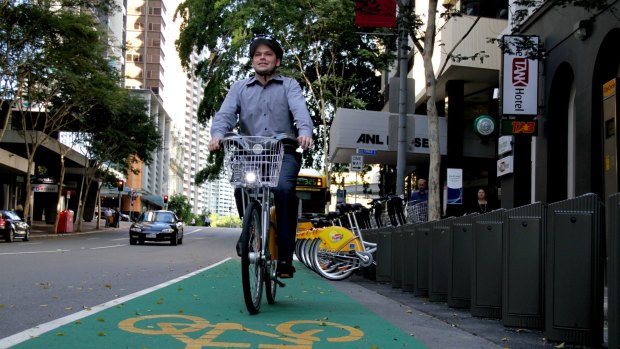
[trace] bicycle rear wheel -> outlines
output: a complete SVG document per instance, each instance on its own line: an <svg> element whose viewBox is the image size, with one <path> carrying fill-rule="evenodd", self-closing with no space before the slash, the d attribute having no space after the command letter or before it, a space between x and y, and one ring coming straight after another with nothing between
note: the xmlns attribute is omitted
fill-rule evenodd
<svg viewBox="0 0 620 349"><path fill-rule="evenodd" d="M260 255L262 243L261 230L262 225L261 218L261 205L256 201L251 201L247 207L244 215L241 241L242 245L241 251L242 251L241 261L242 269L242 281L245 304L250 314L255 314L259 312L261 303L263 282L265 275L265 265Z"/></svg>

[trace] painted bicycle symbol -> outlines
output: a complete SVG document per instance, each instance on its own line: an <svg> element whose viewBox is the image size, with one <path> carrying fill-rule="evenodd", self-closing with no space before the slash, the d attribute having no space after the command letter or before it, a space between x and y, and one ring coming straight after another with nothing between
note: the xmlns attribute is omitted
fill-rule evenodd
<svg viewBox="0 0 620 349"><path fill-rule="evenodd" d="M244 348L250 347L253 343L224 341L215 341L228 333L227 339L238 339L247 334L269 338L282 343L276 344L259 343L258 348L311 349L314 342L325 341L335 343L353 342L361 339L364 335L363 331L353 327L331 322L308 320L297 320L287 321L276 325L275 329L278 333L265 332L245 327L241 324L224 322L212 323L200 317L194 316L171 314L150 315L131 318L121 321L118 326L124 331L147 335L168 335L185 344L185 349L197 349L205 347ZM196 339L196 332L203 332ZM241 331L238 333L229 333L232 331Z"/></svg>

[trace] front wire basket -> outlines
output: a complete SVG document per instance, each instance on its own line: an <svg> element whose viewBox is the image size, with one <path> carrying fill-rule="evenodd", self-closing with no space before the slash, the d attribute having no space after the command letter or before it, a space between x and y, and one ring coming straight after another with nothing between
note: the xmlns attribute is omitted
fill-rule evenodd
<svg viewBox="0 0 620 349"><path fill-rule="evenodd" d="M223 139L224 155L224 165L227 177L233 187L277 187L284 151L282 143L273 137L255 136L236 136Z"/></svg>

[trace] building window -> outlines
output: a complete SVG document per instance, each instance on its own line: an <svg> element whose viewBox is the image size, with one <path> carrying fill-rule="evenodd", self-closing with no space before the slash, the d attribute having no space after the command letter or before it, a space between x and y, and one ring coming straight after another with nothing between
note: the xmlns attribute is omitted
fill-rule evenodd
<svg viewBox="0 0 620 349"><path fill-rule="evenodd" d="M160 42L161 44L160 40L153 40L152 42L152 46L156 47L160 47Z"/></svg>
<svg viewBox="0 0 620 349"><path fill-rule="evenodd" d="M144 24L141 22L135 22L134 25L134 29L137 30L144 30Z"/></svg>
<svg viewBox="0 0 620 349"><path fill-rule="evenodd" d="M149 31L161 31L161 23L149 23Z"/></svg>
<svg viewBox="0 0 620 349"><path fill-rule="evenodd" d="M132 62L143 62L143 58L141 54L133 54L129 53L128 55L127 53L127 61Z"/></svg>
<svg viewBox="0 0 620 349"><path fill-rule="evenodd" d="M157 95L159 94L159 87L151 87L151 89L153 92L154 93Z"/></svg>
<svg viewBox="0 0 620 349"><path fill-rule="evenodd" d="M162 13L162 12L161 8L157 7L152 7L150 8L149 9L149 15L159 15L159 17Z"/></svg>
<svg viewBox="0 0 620 349"><path fill-rule="evenodd" d="M143 6L139 6L141 7L136 7L135 9L135 13L140 14L144 13L143 12Z"/></svg>
<svg viewBox="0 0 620 349"><path fill-rule="evenodd" d="M159 63L160 61L160 56L158 55L149 55L149 61L147 62L152 63Z"/></svg>

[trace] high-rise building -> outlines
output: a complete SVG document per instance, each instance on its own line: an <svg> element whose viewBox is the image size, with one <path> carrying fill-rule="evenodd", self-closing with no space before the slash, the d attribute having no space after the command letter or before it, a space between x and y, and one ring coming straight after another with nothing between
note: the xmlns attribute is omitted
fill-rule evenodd
<svg viewBox="0 0 620 349"><path fill-rule="evenodd" d="M170 164L166 175L167 181L163 189L168 195L181 194L187 196L195 214L214 212L229 215L231 209L230 200L233 191L228 182L222 180L199 185L195 184L196 174L207 165L209 134L209 125L203 125L198 122L197 113L202 97L202 83L193 73L195 64L201 60L206 52L198 52L192 55L188 71L183 71L174 43L179 34L180 21L173 21L173 13L180 0L127 0L127 18L125 87L133 89L142 89L151 90L162 102L162 106L171 119L171 125L164 138L169 140L169 148L164 150L169 154ZM150 172L155 169L144 169Z"/></svg>

